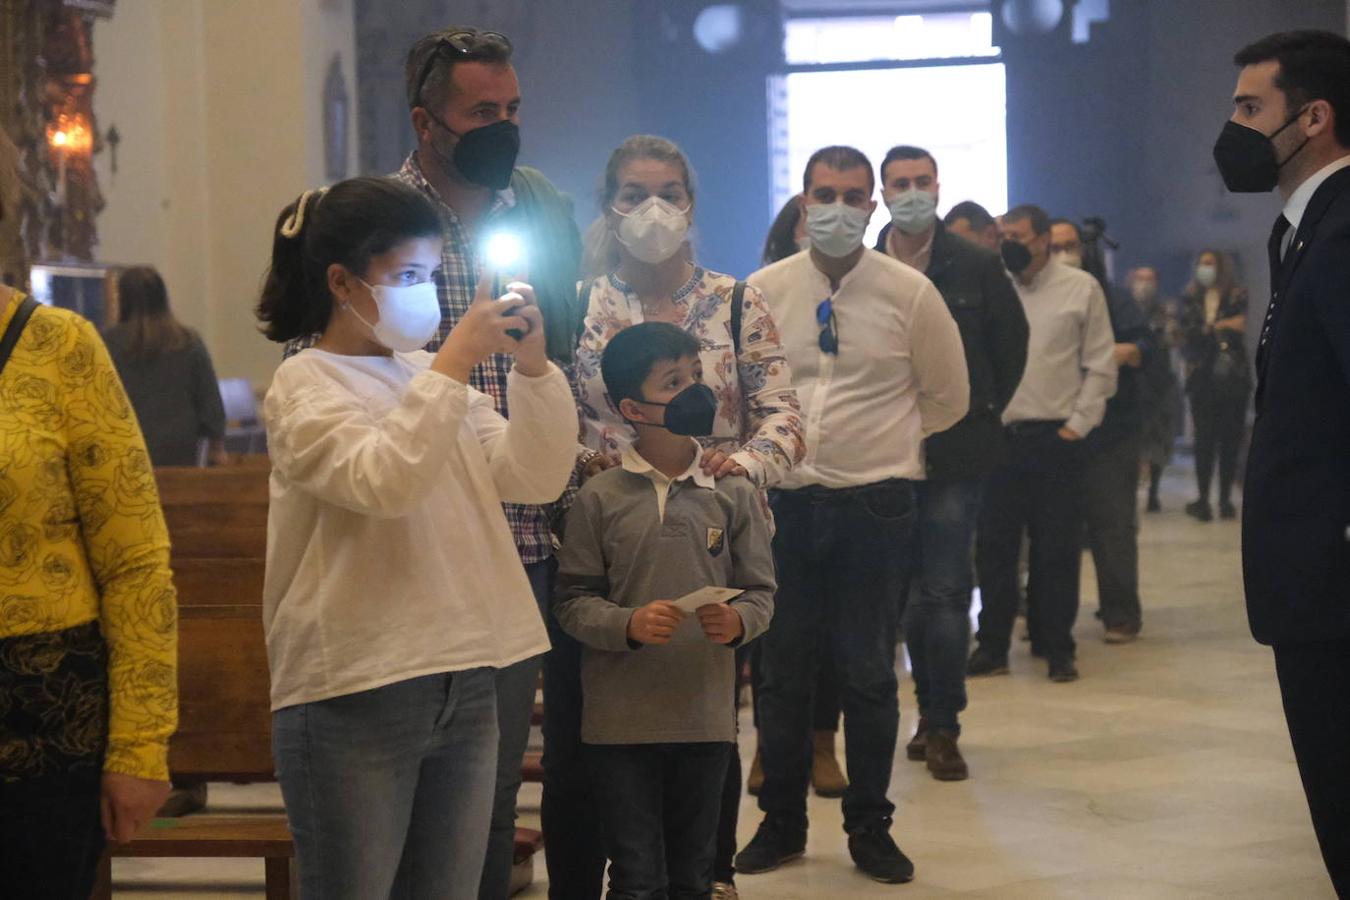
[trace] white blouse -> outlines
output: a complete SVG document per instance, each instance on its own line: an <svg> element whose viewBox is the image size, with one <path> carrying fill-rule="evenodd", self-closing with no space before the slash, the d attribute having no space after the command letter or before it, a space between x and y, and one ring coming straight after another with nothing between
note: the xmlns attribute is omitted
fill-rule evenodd
<svg viewBox="0 0 1350 900"><path fill-rule="evenodd" d="M425 352L365 357L342 356L310 348L281 364L263 404L272 467L263 614L271 673L273 709L350 694L425 675L482 667L503 667L548 650L546 633L500 503L550 503L563 492L574 465L578 424L568 382L556 367L537 379L512 371L506 384L512 417L508 425L485 395L427 368L433 357Z"/></svg>

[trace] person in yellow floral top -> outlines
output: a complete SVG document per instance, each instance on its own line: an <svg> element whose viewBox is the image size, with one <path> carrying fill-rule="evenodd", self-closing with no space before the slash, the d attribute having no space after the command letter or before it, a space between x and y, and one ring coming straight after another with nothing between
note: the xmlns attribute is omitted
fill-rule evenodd
<svg viewBox="0 0 1350 900"><path fill-rule="evenodd" d="M76 314L31 303L31 314L0 374L0 811L0 881L6 891L40 890L42 897L88 897L105 838L125 842L158 808L168 794L167 743L177 724L177 603L169 565L169 542L148 455L138 424L105 347L92 324ZM0 333L6 332L25 302L24 295L0 286Z"/></svg>

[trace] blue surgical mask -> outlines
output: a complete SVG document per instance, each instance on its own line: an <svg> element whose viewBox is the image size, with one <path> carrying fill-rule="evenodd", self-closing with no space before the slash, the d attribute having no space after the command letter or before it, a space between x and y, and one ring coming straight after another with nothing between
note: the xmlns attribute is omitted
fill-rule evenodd
<svg viewBox="0 0 1350 900"><path fill-rule="evenodd" d="M936 218L937 194L913 188L896 195L886 202L893 225L901 231L910 234L919 234L931 228Z"/></svg>
<svg viewBox="0 0 1350 900"><path fill-rule="evenodd" d="M847 256L861 246L870 215L870 211L851 206L840 201L830 204L810 204L805 207L805 230L814 248L829 257L840 258Z"/></svg>

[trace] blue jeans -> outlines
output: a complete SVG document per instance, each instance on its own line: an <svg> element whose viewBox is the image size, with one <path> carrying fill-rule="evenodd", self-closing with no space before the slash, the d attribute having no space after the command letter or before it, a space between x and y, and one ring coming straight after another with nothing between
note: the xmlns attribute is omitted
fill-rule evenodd
<svg viewBox="0 0 1350 900"><path fill-rule="evenodd" d="M273 713L274 753L291 831L295 839L301 900L368 900L372 898L472 898L479 886L491 813L497 749L496 699L493 669L484 668L415 678L368 691L286 708Z"/></svg>
<svg viewBox="0 0 1350 900"><path fill-rule="evenodd" d="M585 753L597 799L604 845L611 860L608 900L693 900L710 896L720 804L728 762L735 746L729 743L677 743L637 745L586 745Z"/></svg>
<svg viewBox="0 0 1350 900"><path fill-rule="evenodd" d="M543 659L542 654L496 670L497 713L499 740L494 802L484 868L478 894L479 900L507 900L513 863L517 797L522 780L521 764L527 747L538 679ZM540 562L526 565L525 569L542 616L547 616L556 564L552 558Z"/></svg>
<svg viewBox="0 0 1350 900"><path fill-rule="evenodd" d="M888 826L894 807L887 799L899 724L898 685L894 666L898 602L912 541L915 516L912 484L897 480L849 490L808 489L770 493L777 526L773 547L779 583L773 625L762 638L758 704L761 758L765 779L759 798L760 810L790 828L805 829L818 637L824 629L831 634L842 709L849 785L843 797L844 829Z"/></svg>
<svg viewBox="0 0 1350 900"><path fill-rule="evenodd" d="M903 629L912 664L916 698L921 716L927 719L929 727L959 733L958 714L967 707L965 676L970 636L969 613L974 584L973 551L983 486L982 480L920 482L915 486L918 504L918 550L912 589L909 593L903 618Z"/></svg>

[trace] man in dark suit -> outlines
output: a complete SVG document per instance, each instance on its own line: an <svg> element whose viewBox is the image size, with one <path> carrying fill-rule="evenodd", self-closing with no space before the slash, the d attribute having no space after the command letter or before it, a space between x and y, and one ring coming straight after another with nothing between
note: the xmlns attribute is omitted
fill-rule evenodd
<svg viewBox="0 0 1350 900"><path fill-rule="evenodd" d="M1243 559L1249 621L1256 640L1272 646L1289 730L1323 857L1339 897L1350 897L1350 587L1350 40L1332 33L1305 31L1271 35L1239 51L1235 110L1213 152L1229 190L1256 192L1278 187L1286 203L1270 238L1272 291L1257 350L1256 413L1244 492Z"/></svg>
<svg viewBox="0 0 1350 900"><path fill-rule="evenodd" d="M891 217L875 248L926 274L940 292L960 330L970 381L969 413L952 428L929 437L925 443L926 481L917 482L919 549L912 573L915 588L908 597L902 624L912 663L920 720L906 751L909 760L922 761L937 780L964 780L969 770L958 748L959 714L966 706L965 676L969 642L969 612L974 582L971 558L985 480L1002 459L1003 431L999 417L1016 390L1026 363L1029 328L1022 304L1005 271L999 255L951 233L935 215L939 189L936 160L926 151L910 145L891 148L880 166L881 185Z"/></svg>

